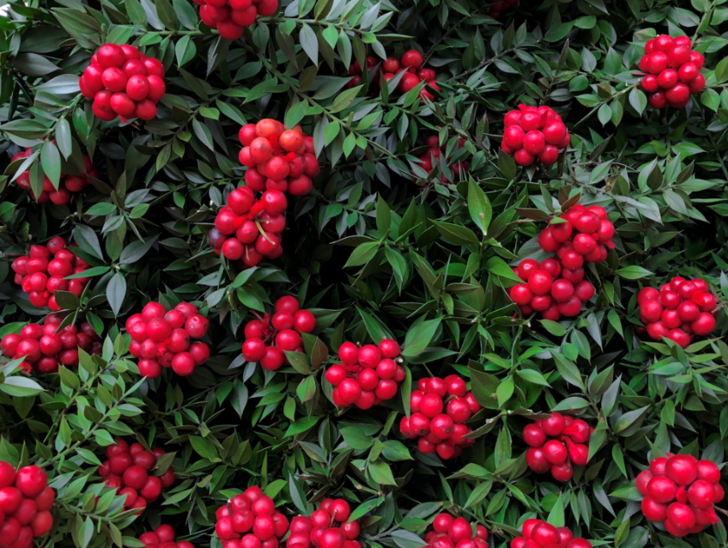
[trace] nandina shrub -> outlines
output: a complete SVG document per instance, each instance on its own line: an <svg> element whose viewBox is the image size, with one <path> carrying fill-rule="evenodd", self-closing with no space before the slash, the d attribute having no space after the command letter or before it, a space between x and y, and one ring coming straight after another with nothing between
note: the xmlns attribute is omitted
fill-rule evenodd
<svg viewBox="0 0 728 548"><path fill-rule="evenodd" d="M719 2L529 2L457 0L368 1L178 0L50 3L7 3L0 29L0 349L0 459L16 471L35 465L45 471L53 497L0 497L0 548L20 526L10 548L145 546L160 548L386 548L569 547L725 546L724 464L728 422L726 399L728 270L727 227L725 6ZM645 469L670 455L699 462L713 476L676 487L674 500L643 505ZM251 488L266 502L258 537L244 510L217 516ZM124 439L130 450L111 467L117 439ZM371 359L384 341L396 341L397 351ZM351 512L344 522L326 510L334 504ZM238 514L237 529L215 530ZM563 416L564 430L549 427Z"/></svg>

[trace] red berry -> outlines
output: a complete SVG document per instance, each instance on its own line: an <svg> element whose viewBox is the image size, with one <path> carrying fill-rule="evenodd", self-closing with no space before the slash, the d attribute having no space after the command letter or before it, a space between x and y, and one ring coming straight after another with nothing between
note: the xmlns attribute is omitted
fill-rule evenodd
<svg viewBox="0 0 728 548"><path fill-rule="evenodd" d="M517 164L525 167L530 165L535 161L535 156L527 151L524 147L515 152L514 158Z"/></svg>
<svg viewBox="0 0 728 548"><path fill-rule="evenodd" d="M551 224L550 227L552 234L554 240L560 243L565 242L571 238L573 230L571 223L563 223L559 223Z"/></svg>
<svg viewBox="0 0 728 548"><path fill-rule="evenodd" d="M378 347L380 351L383 358L394 358L398 357L401 353L401 349L398 343L391 339L384 339L379 343Z"/></svg>
<svg viewBox="0 0 728 548"><path fill-rule="evenodd" d="M660 51L657 51L649 55L646 65L647 71L654 75L658 75L662 73L667 67L669 62L669 57L665 53Z"/></svg>
<svg viewBox="0 0 728 548"><path fill-rule="evenodd" d="M649 323L647 326L647 331L650 337L654 340L659 340L663 337L667 336L669 332L669 327L662 321L656 321L658 322Z"/></svg>
<svg viewBox="0 0 728 548"><path fill-rule="evenodd" d="M95 55L95 57L99 64L102 68L119 67L126 61L126 57L122 48L115 44L106 44L101 46Z"/></svg>
<svg viewBox="0 0 728 548"><path fill-rule="evenodd" d="M425 395L420 403L421 412L427 417L431 419L436 416L442 413L443 409L443 403L441 397L435 394L431 393Z"/></svg>
<svg viewBox="0 0 728 548"><path fill-rule="evenodd" d="M678 83L670 89L665 92L665 95L667 102L674 106L673 104L679 104L683 102L688 100L690 93L689 87L683 83Z"/></svg>
<svg viewBox="0 0 728 548"><path fill-rule="evenodd" d="M543 447L546 459L553 464L559 465L564 463L568 456L567 450L563 443L557 440L548 440Z"/></svg>
<svg viewBox="0 0 728 548"><path fill-rule="evenodd" d="M209 320L203 316L196 314L187 319L184 327L191 337L195 339L200 339L206 335L209 327Z"/></svg>
<svg viewBox="0 0 728 548"><path fill-rule="evenodd" d="M657 82L660 88L667 90L673 87L678 81L678 72L673 69L665 69L657 78Z"/></svg>
<svg viewBox="0 0 728 548"><path fill-rule="evenodd" d="M713 484L705 480L698 479L690 486L687 493L690 504L696 508L705 509L712 507L715 499L715 493Z"/></svg>
<svg viewBox="0 0 728 548"><path fill-rule="evenodd" d="M664 92L659 91L654 93L653 93L648 96L648 100L653 107L653 108L660 109L664 108L667 104L667 98Z"/></svg>
<svg viewBox="0 0 728 548"><path fill-rule="evenodd" d="M574 287L572 283L564 279L560 279L553 282L551 289L551 296L556 302L561 303L569 301L574 294Z"/></svg>
<svg viewBox="0 0 728 548"><path fill-rule="evenodd" d="M642 87L646 92L651 93L658 91L660 88L657 77L653 76L655 75L647 74L643 79L641 83Z"/></svg>
<svg viewBox="0 0 728 548"><path fill-rule="evenodd" d="M677 486L673 480L665 476L654 476L647 485L647 491L651 499L656 502L662 504L668 503L674 500L677 492Z"/></svg>
<svg viewBox="0 0 728 548"><path fill-rule="evenodd" d="M44 490L47 485L47 475L42 469L37 466L32 465L21 468L18 472L15 481L15 485L25 497L34 498L40 494Z"/></svg>
<svg viewBox="0 0 728 548"><path fill-rule="evenodd" d="M686 455L674 455L668 459L665 468L665 472L670 479L679 485L690 485L697 477L697 465L695 460Z"/></svg>
<svg viewBox="0 0 728 548"><path fill-rule="evenodd" d="M346 405L350 405L356 402L361 395L361 387L356 380L348 378L341 382L337 389L342 400Z"/></svg>
<svg viewBox="0 0 728 548"><path fill-rule="evenodd" d="M534 424L528 424L523 430L523 436L524 440L529 446L534 447L542 447L546 440L546 435L543 431L538 425Z"/></svg>
<svg viewBox="0 0 728 548"><path fill-rule="evenodd" d="M701 480L705 480L713 484L717 484L720 480L720 470L712 461L706 460L700 460L696 463L697 471L697 478ZM1 480L0 485L2 485Z"/></svg>
<svg viewBox="0 0 728 548"><path fill-rule="evenodd" d="M638 490L643 496L647 496L649 493L648 489L648 485L650 481L653 477L652 473L648 470L644 470L638 475L635 481L636 486Z"/></svg>
<svg viewBox="0 0 728 548"><path fill-rule="evenodd" d="M517 273L520 278L525 282L527 282L531 273L534 271L539 269L539 263L533 259L525 259L519 263L517 269Z"/></svg>
<svg viewBox="0 0 728 548"><path fill-rule="evenodd" d="M539 447L540 448L530 447L526 453L526 461L530 469L539 474L544 473L551 469L551 463L546 458L543 448Z"/></svg>
<svg viewBox="0 0 728 548"><path fill-rule="evenodd" d="M510 296L514 303L521 305L525 305L531 302L533 294L528 284L520 284L515 286L510 289Z"/></svg>
<svg viewBox="0 0 728 548"><path fill-rule="evenodd" d="M21 527L18 521L12 517L7 517L0 528L0 537L5 545L14 547L14 542L20 537ZM30 546L32 543L32 537L29 542L23 541L22 546Z"/></svg>
<svg viewBox="0 0 728 548"><path fill-rule="evenodd" d="M450 375L444 379L447 386L447 393L452 396L456 396L461 397L465 396L467 392L467 386L464 380L456 375Z"/></svg>
<svg viewBox="0 0 728 548"><path fill-rule="evenodd" d="M544 148L538 155L539 159L543 165L548 166L553 165L558 159L559 151L558 147L553 145L547 144Z"/></svg>
<svg viewBox="0 0 728 548"><path fill-rule="evenodd" d="M531 540L535 542L540 546L549 546L558 543L559 537L558 532L554 526L545 522L541 522L532 529L531 534Z"/></svg>
<svg viewBox="0 0 728 548"><path fill-rule="evenodd" d="M670 523L674 527L679 530L688 530L695 526L695 515L691 508L686 504L678 502L674 502L667 507L667 518L666 523Z"/></svg>
<svg viewBox="0 0 728 548"><path fill-rule="evenodd" d="M655 322L661 319L663 308L662 304L656 300L652 300L644 302L640 305L640 313L642 318L645 323L650 323Z"/></svg>
<svg viewBox="0 0 728 548"><path fill-rule="evenodd" d="M137 104L134 116L142 120L150 120L155 117L157 112L157 108L155 104L149 99L144 99Z"/></svg>
<svg viewBox="0 0 728 548"><path fill-rule="evenodd" d="M698 67L694 63L689 62L689 63L684 64L679 68L678 73L680 82L688 84L694 81L697 77L699 73Z"/></svg>
<svg viewBox="0 0 728 548"><path fill-rule="evenodd" d="M506 145L512 149L516 150L521 148L523 144L525 133L522 128L517 125L513 125L506 127L503 137L503 141Z"/></svg>
<svg viewBox="0 0 728 548"><path fill-rule="evenodd" d="M358 361L363 367L370 368L376 368L382 358L381 353L378 347L370 344L371 345L366 345L359 350L358 355Z"/></svg>
<svg viewBox="0 0 728 548"><path fill-rule="evenodd" d="M688 84L689 90L691 94L697 94L705 88L705 78L702 74L698 73L696 77L693 81Z"/></svg>
<svg viewBox="0 0 728 548"><path fill-rule="evenodd" d="M543 133L539 130L534 130L527 132L523 140L523 145L525 150L532 155L536 155L542 152L546 144L546 140Z"/></svg>
<svg viewBox="0 0 728 548"><path fill-rule="evenodd" d="M401 63L403 67L417 69L421 67L423 62L423 58L422 54L415 50L409 50L403 54L401 58Z"/></svg>
<svg viewBox="0 0 728 548"><path fill-rule="evenodd" d="M641 508L643 513L648 520L655 522L661 522L666 519L667 511L667 505L656 502L650 496L645 496L641 503Z"/></svg>
<svg viewBox="0 0 728 548"><path fill-rule="evenodd" d="M545 295L551 290L551 286L553 283L553 276L544 270L535 270L528 278L528 287L534 295Z"/></svg>

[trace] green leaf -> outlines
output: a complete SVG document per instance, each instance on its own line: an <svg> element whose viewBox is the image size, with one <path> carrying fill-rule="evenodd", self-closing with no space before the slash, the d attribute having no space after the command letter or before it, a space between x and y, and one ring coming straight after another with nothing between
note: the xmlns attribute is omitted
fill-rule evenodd
<svg viewBox="0 0 728 548"><path fill-rule="evenodd" d="M552 320L542 319L540 321L544 328L550 333L555 336L559 337L564 336L567 332L560 324Z"/></svg>
<svg viewBox="0 0 728 548"><path fill-rule="evenodd" d="M569 22L567 23L562 23L550 26L544 37L545 40L549 42L557 42L563 39L571 30L573 26L573 22Z"/></svg>
<svg viewBox="0 0 728 548"><path fill-rule="evenodd" d="M81 526L78 532L78 537L80 544L81 548L87 548L94 534L94 526L93 521L88 516Z"/></svg>
<svg viewBox="0 0 728 548"><path fill-rule="evenodd" d="M178 66L181 67L194 58L197 52L197 50L194 41L191 40L189 35L185 35L179 40L175 46L175 52ZM167 0L155 0L158 2Z"/></svg>
<svg viewBox="0 0 728 548"><path fill-rule="evenodd" d="M381 460L377 460L369 465L368 469L372 478L376 483L384 485L396 485L391 469L388 464Z"/></svg>
<svg viewBox="0 0 728 548"><path fill-rule="evenodd" d="M478 228L482 231L483 235L486 235L492 216L492 210L491 205L486 195L474 180L470 179L468 183L468 195L467 197L468 207L471 218Z"/></svg>
<svg viewBox="0 0 728 548"><path fill-rule="evenodd" d="M345 268L356 266L360 266L366 264L373 259L379 249L380 243L378 242L367 242L358 246L354 250L345 264Z"/></svg>
<svg viewBox="0 0 728 548"><path fill-rule="evenodd" d="M559 372L566 382L580 388L583 393L585 388L580 372L574 363L566 358L560 353L555 351L551 351L551 354L555 362Z"/></svg>
<svg viewBox="0 0 728 548"><path fill-rule="evenodd" d="M637 88L633 88L629 95L629 101L631 106L641 115L644 111L647 105L647 98L643 92Z"/></svg>
<svg viewBox="0 0 728 548"><path fill-rule="evenodd" d="M510 286L523 283L521 279L513 272L512 268L499 257L492 257L487 260L484 266L486 270L510 282L506 285Z"/></svg>
<svg viewBox="0 0 728 548"><path fill-rule="evenodd" d="M616 420L612 429L615 434L621 434L628 430L636 430L642 423L650 406L647 406L625 413Z"/></svg>
<svg viewBox="0 0 728 548"><path fill-rule="evenodd" d="M169 2L168 0L155 0L156 10L160 20L168 30L177 30L179 26L175 10Z"/></svg>
<svg viewBox="0 0 728 548"><path fill-rule="evenodd" d="M424 320L424 316L421 319L414 323L407 333L402 351L402 355L406 357L413 357L418 356L427 348L438 329L441 322L441 318L437 318L433 320Z"/></svg>
<svg viewBox="0 0 728 548"><path fill-rule="evenodd" d="M77 243L80 249L92 256L100 260L104 259L96 232L93 229L86 225L79 224L75 226L74 239L75 243Z"/></svg>
<svg viewBox="0 0 728 548"><path fill-rule="evenodd" d="M516 371L519 376L531 384L535 384L543 386L550 386L544 376L539 372L534 370L528 369L520 369Z"/></svg>
<svg viewBox="0 0 728 548"><path fill-rule="evenodd" d="M389 207L380 194L378 198L376 212L376 223L378 232L383 236L389 231L391 224L391 212Z"/></svg>
<svg viewBox="0 0 728 548"><path fill-rule="evenodd" d="M645 278L651 276L653 273L646 269L639 266L634 265L626 267L617 270L617 274L622 277L629 280L635 280Z"/></svg>
<svg viewBox="0 0 728 548"><path fill-rule="evenodd" d="M6 377L2 383L0 383L0 391L10 396L17 397L28 397L37 395L44 391L43 387L36 382L26 377L14 376ZM19 363L21 360L15 360Z"/></svg>
<svg viewBox="0 0 728 548"><path fill-rule="evenodd" d="M61 169L61 158L57 146L51 141L45 141L41 150L41 163L44 173L48 178L56 189L58 189L60 183Z"/></svg>
<svg viewBox="0 0 728 548"><path fill-rule="evenodd" d="M284 437L291 437L302 433L312 428L316 425L320 417L304 417L297 420L289 426L284 435Z"/></svg>
<svg viewBox="0 0 728 548"><path fill-rule="evenodd" d="M198 18L196 12L191 3L185 0L172 0L173 9L179 20L182 25L189 30L196 30Z"/></svg>
<svg viewBox="0 0 728 548"><path fill-rule="evenodd" d="M198 139L207 147L211 150L214 150L214 146L212 140L212 136L208 128L202 124L196 119L193 119L192 122L193 130Z"/></svg>
<svg viewBox="0 0 728 548"><path fill-rule="evenodd" d="M127 285L125 278L121 272L117 272L111 279L108 284L106 290L106 296L110 306L115 316L118 316L124 301L126 295Z"/></svg>
<svg viewBox="0 0 728 548"><path fill-rule="evenodd" d="M550 512L546 521L555 527L565 527L565 518L564 511L563 496L557 496L556 501Z"/></svg>
<svg viewBox="0 0 728 548"><path fill-rule="evenodd" d="M318 40L315 33L308 24L304 23L299 33L299 41L304 51L314 64L318 64L318 53L319 51Z"/></svg>
<svg viewBox="0 0 728 548"><path fill-rule="evenodd" d="M451 223L447 223L439 221L434 221L432 222L445 240L456 245L461 245L476 248L481 244L475 234L469 229L463 226Z"/></svg>
<svg viewBox="0 0 728 548"><path fill-rule="evenodd" d="M333 102L329 110L332 114L337 113L349 107L353 102L356 97L363 86L358 86L346 90L339 94Z"/></svg>
<svg viewBox="0 0 728 548"><path fill-rule="evenodd" d="M215 461L219 460L218 452L214 445L208 440L199 436L190 436L189 440L193 448L201 457L210 461Z"/></svg>

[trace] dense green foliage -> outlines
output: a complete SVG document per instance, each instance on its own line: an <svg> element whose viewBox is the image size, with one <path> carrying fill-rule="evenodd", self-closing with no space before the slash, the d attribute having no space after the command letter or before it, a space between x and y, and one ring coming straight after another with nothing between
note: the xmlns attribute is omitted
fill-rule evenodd
<svg viewBox="0 0 728 548"><path fill-rule="evenodd" d="M494 21L480 0L293 0L231 42L206 28L190 0L14 1L0 24L0 192L0 337L49 313L31 306L14 279L9 264L32 245L58 235L74 240L91 268L91 282L80 300L67 293L59 299L70 319L91 321L105 341L101 357L82 354L80 368L38 378L21 373L14 362L0 368L0 460L45 466L58 493L55 529L42 546L133 546L140 532L166 522L199 546L221 546L214 534L215 511L234 491L259 483L289 516L310 511L323 496L344 496L364 521L363 539L369 547L417 548L429 518L443 506L488 526L493 546L506 546L525 515L568 525L599 546L689 545L716 548L728 542L724 523L684 539L671 538L642 517L633 480L652 458L672 450L722 462L728 435L728 354L725 304L728 299L728 167L728 62L725 57L728 5L724 1L526 2ZM282 257L242 272L213 252L205 239L226 194L241 183L245 170L238 160L240 126L272 117L313 135L322 170L309 197L290 199ZM534 237L565 202L603 205L618 229L607 262L585 269L598 294L576 319L551 322L518 317L504 290L518 282L510 267L525 257L543 258ZM78 91L78 78L96 49L105 42L131 43L165 63L167 89L157 120L101 123ZM210 320L211 360L185 379L168 371L151 382L139 377L123 322L150 300L171 304L193 301ZM399 420L409 407L410 380L454 373L466 376L484 409L469 422L478 440L456 460L423 454L399 433ZM411 375L396 399L366 412L336 409L322 374L343 341L378 342L385 334L401 342ZM719 302L716 332L686 348L640 338L636 291L678 275L706 279ZM119 435L172 451L178 482L140 517L122 512L120 501L105 491L97 472L104 449ZM706 89L683 110L653 111L638 85L637 65L647 39L661 33L688 35L705 58ZM597 428L590 445L590 463L563 485L527 470L521 430L531 417L552 410L570 411ZM293 366L272 373L242 359L243 324L288 293L317 315L317 328ZM568 151L553 168L520 168L499 149L504 114L521 103L551 106L561 114L573 138ZM422 51L443 92L426 105L413 92L391 95L365 76L360 86L347 90L347 70L354 60L400 54L413 47ZM38 204L12 180L23 163L9 158L27 146L39 152L31 172L32 184L79 171L82 152L91 156L100 176L68 205ZM417 164L427 136L436 134L448 150L430 177ZM468 171L456 177L444 157L471 162Z"/></svg>

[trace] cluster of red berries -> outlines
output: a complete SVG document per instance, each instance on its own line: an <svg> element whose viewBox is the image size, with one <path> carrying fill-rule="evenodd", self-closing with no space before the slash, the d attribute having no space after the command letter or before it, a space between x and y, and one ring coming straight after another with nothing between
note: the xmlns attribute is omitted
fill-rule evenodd
<svg viewBox="0 0 728 548"><path fill-rule="evenodd" d="M587 464L589 449L588 443L594 429L588 425L585 421L553 412L550 417L525 426L522 433L525 443L530 446L526 453L526 462L530 469L538 474L544 474L550 470L554 479L558 481L569 481L573 475L573 466L583 466Z"/></svg>
<svg viewBox="0 0 728 548"><path fill-rule="evenodd" d="M47 475L42 469L35 465L26 466L17 471L12 465L4 461L0 461L0 545L4 548L31 548L33 544L33 538L44 536L52 529L54 520L50 512L54 505L55 493L52 488L48 486Z"/></svg>
<svg viewBox="0 0 728 548"><path fill-rule="evenodd" d="M228 195L227 204L220 209L215 220L215 226L208 234L208 242L216 253L221 253L228 259L235 262L240 269L250 268L260 263L264 257L274 259L282 255L282 233L286 224L284 213L288 204L287 200L283 192L273 189L264 191L258 201L254 193L249 187L244 186L234 190Z"/></svg>
<svg viewBox="0 0 728 548"><path fill-rule="evenodd" d="M244 330L246 340L242 346L242 353L247 362L259 362L264 369L273 370L279 369L284 363L289 363L284 351L292 351L303 352L303 342L301 334L311 332L315 328L316 322L315 316L309 311L301 308L297 300L291 296L284 296L275 303L275 313L271 318L269 314L265 314L261 319L254 319L247 323Z"/></svg>
<svg viewBox="0 0 728 548"><path fill-rule="evenodd" d="M462 448L472 445L475 440L464 437L473 430L463 424L482 408L468 389L466 383L459 375L450 375L443 379L436 377L419 379L417 390L412 391L410 399L411 416L402 418L400 425L401 434L410 439L418 438L418 448L423 453L437 453L443 460L458 457L462 452Z"/></svg>
<svg viewBox="0 0 728 548"><path fill-rule="evenodd" d="M286 543L286 548L310 548L311 544L315 548L361 548L361 543L355 539L360 535L361 526L358 520L348 521L351 514L350 506L345 500L327 498L322 501L319 508L313 512L310 518L303 516L296 516L291 521L290 528L291 534Z"/></svg>
<svg viewBox="0 0 728 548"><path fill-rule="evenodd" d="M641 86L647 93L650 104L657 109L662 109L669 105L674 108L682 108L688 103L690 95L698 93L705 88L705 77L699 72L704 64L704 58L702 54L696 51L691 51L691 39L685 36L679 36L674 39L668 35L661 35L648 41L645 46L645 54L639 61L640 70L647 74L642 78Z"/></svg>
<svg viewBox="0 0 728 548"><path fill-rule="evenodd" d="M615 232L614 224L608 220L606 210L599 206L585 207L577 203L560 216L565 222L551 224L539 234L538 241L541 248L547 252L556 252L566 269L575 270L581 268L584 262L601 263L606 260L608 253L607 248L614 249L615 245L612 239Z"/></svg>
<svg viewBox="0 0 728 548"><path fill-rule="evenodd" d="M615 248L612 239L615 232L614 224L607 219L607 211L599 206L585 207L577 203L559 217L566 222L552 223L539 234L538 243L545 252L556 252L557 257L544 259L540 264L531 258L521 261L513 271L525 282L509 288L509 296L524 315L529 315L536 311L541 313L544 319L556 321L562 316L573 317L579 314L583 303L591 299L595 291L591 283L584 279L583 262L601 263L606 260L608 253L607 248Z"/></svg>
<svg viewBox="0 0 728 548"><path fill-rule="evenodd" d="M90 278L79 278L68 280L64 279L73 274L78 274L88 269L89 264L72 252L67 246L67 242L62 237L58 236L53 238L45 245L31 245L29 256L22 256L14 260L11 266L15 273L14 281L21 286L22 290L29 295L29 300L32 305L39 308L47 306L53 311L58 311L62 308L57 305L54 294L56 290L68 291L77 296L81 295Z"/></svg>
<svg viewBox="0 0 728 548"><path fill-rule="evenodd" d="M95 169L89 156L83 153L84 170L78 176L61 174L59 185L57 191L48 177L44 176L43 190L37 200L41 203L49 201L57 205L64 205L69 203L71 198L71 194L79 192L87 185L91 185L90 177L97 178L99 175L98 170ZM31 186L30 179L30 170L28 169L18 176L16 180L18 186L30 192L32 197L36 199ZM31 148L28 148L14 155L11 160L12 162L29 157L33 153Z"/></svg>
<svg viewBox="0 0 728 548"><path fill-rule="evenodd" d="M286 535L289 529L288 519L281 513L276 511L274 502L270 497L265 496L259 486L254 486L245 490L245 492L234 496L216 511L217 520L215 530L223 544L223 548L278 548L279 540Z"/></svg>
<svg viewBox="0 0 728 548"><path fill-rule="evenodd" d="M527 316L539 311L544 319L556 321L563 315L569 317L577 316L580 312L584 303L588 301L593 297L595 290L591 283L584 279L584 270L580 267L573 270L562 267L562 263L556 258L546 258L540 263L533 259L525 259L513 270L525 283L517 284L508 290L511 300L516 304L523 315Z"/></svg>
<svg viewBox="0 0 728 548"><path fill-rule="evenodd" d="M207 26L213 29L217 29L220 35L227 40L235 40L241 37L245 28L253 24L258 16L271 16L278 10L278 0L194 0L200 6L200 17Z"/></svg>
<svg viewBox="0 0 728 548"><path fill-rule="evenodd" d="M144 544L147 548L193 548L193 545L188 541L175 541L175 530L169 525L163 524L158 527L152 532L146 532L141 535L138 540Z"/></svg>
<svg viewBox="0 0 728 548"><path fill-rule="evenodd" d="M378 346L369 344L362 347L350 342L343 343L338 352L341 363L333 365L326 371L325 379L333 386L332 399L337 408L355 405L361 409L368 409L383 402L394 398L400 385L406 377L406 373L402 365L401 350L397 342L391 339L383 339Z"/></svg>
<svg viewBox="0 0 728 548"><path fill-rule="evenodd" d="M245 174L245 182L250 189L256 192L267 190L275 190L297 196L307 195L312 189L312 178L318 175L320 168L319 163L314 154L314 145L313 138L305 134L299 125L287 131L281 122L271 119L264 119L254 124L247 124L239 130L239 140L243 146L239 154L239 162L249 168Z"/></svg>
<svg viewBox="0 0 728 548"><path fill-rule="evenodd" d="M62 319L54 315L48 315L44 321L43 326L33 323L29 323L22 328L20 334L11 333L3 337L0 343L0 350L4 355L13 359L25 358L20 367L26 373L33 371L39 375L58 372L59 364L69 367L77 367L79 363L78 347L90 354L101 354L102 348L99 336L89 322L82 322L80 332L75 325L69 325L58 331Z"/></svg>
<svg viewBox="0 0 728 548"><path fill-rule="evenodd" d="M666 336L684 349L692 342L692 335L706 336L712 333L717 325L713 314L718 301L709 291L707 283L701 279L687 280L681 277L675 277L658 290L652 287L644 287L637 295L641 321L645 324L648 335L654 340L659 340Z"/></svg>
<svg viewBox="0 0 728 548"><path fill-rule="evenodd" d="M428 174L432 172L434 165L439 161L441 154L446 151L446 144L439 146L439 139L437 135L432 135L427 137L425 143L429 148L420 158L420 165ZM461 162L459 161L449 165L455 177L459 177L459 175L470 167L470 162L465 161ZM458 148L462 148L465 143L465 139L458 138ZM443 173L440 180L445 183L450 182Z"/></svg>
<svg viewBox="0 0 728 548"><path fill-rule="evenodd" d="M433 519L432 526L433 529L426 532L425 537L425 541L430 548L488 548L487 540L489 535L487 529L481 525L477 525L474 534L472 524L462 517L455 518L451 515L447 513L440 513Z"/></svg>
<svg viewBox="0 0 728 548"><path fill-rule="evenodd" d="M661 522L670 534L681 537L691 533L699 533L704 527L719 522L713 506L724 498L724 491L720 483L720 469L710 460L698 460L691 455L674 455L669 453L665 456L653 459L648 470L641 472L636 479L636 487L643 496L641 506L643 513L648 520L654 522Z"/></svg>
<svg viewBox="0 0 728 548"><path fill-rule="evenodd" d="M165 95L166 87L164 80L165 72L161 61L142 54L136 47L129 45L104 44L91 58L91 64L85 70L79 81L80 89L84 97L93 100L92 109L95 115L103 121L113 121L118 115L122 122L132 117L150 121L157 115L157 103Z"/></svg>
<svg viewBox="0 0 728 548"><path fill-rule="evenodd" d="M418 86L422 81L426 82L426 86L420 90L418 97L432 101L434 97L427 88L440 92L440 88L436 81L436 73L434 69L421 68L424 61L422 54L415 50L408 50L398 59L394 57L387 57L373 76L374 81L379 83L380 89L384 82L388 82L401 72L405 72L395 90L400 93L406 93ZM347 85L348 89L359 85L363 71L358 61L355 61L349 69L349 75L353 77ZM377 60L370 56L367 60L367 71L372 70L377 64Z"/></svg>
<svg viewBox="0 0 728 548"><path fill-rule="evenodd" d="M556 527L539 519L528 519L524 521L522 530L523 536L514 538L510 544L510 548L592 548L591 542L586 539L579 537L575 538L571 530L566 527Z"/></svg>
<svg viewBox="0 0 728 548"><path fill-rule="evenodd" d="M175 482L175 471L171 466L160 476L149 475L155 467L159 458L166 453L163 449L157 447L148 452L140 443L134 443L130 446L124 439L116 439L115 444L106 448L107 459L98 468L99 475L104 478L107 487L115 489L118 495L125 497L124 509L138 509L139 515L146 508L147 504L155 502L160 495L163 488L168 488Z"/></svg>
<svg viewBox="0 0 728 548"><path fill-rule="evenodd" d="M527 166L532 165L537 158L545 166L553 165L558 159L559 152L567 147L570 142L570 135L559 114L547 106L536 107L520 104L518 110L513 110L507 113L504 121L505 127L501 147L504 152L513 156L518 165Z"/></svg>
<svg viewBox="0 0 728 548"><path fill-rule="evenodd" d="M519 0L494 0L490 5L489 11L487 12L489 16L496 20L498 20L502 14L502 12L508 10L514 6L518 5Z"/></svg>
<svg viewBox="0 0 728 548"><path fill-rule="evenodd" d="M141 313L134 314L126 321L126 329L132 340L130 344L129 352L139 359L138 367L142 376L156 378L161 375L162 367L171 368L179 375L184 376L192 374L194 368L205 364L211 355L207 343L191 340L203 338L207 333L210 323L204 316L200 315L194 305L184 302L177 305L174 309L169 311L160 303L151 302L146 304Z"/></svg>

